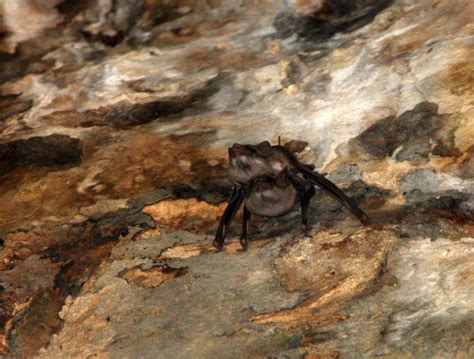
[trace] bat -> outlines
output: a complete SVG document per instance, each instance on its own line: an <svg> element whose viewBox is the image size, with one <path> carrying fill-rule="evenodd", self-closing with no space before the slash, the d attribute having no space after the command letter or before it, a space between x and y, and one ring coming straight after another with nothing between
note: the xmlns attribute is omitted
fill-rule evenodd
<svg viewBox="0 0 474 359"><path fill-rule="evenodd" d="M286 146L272 145L266 140L256 145L242 144L235 144L228 149L229 157L229 177L233 184L233 191L219 224L213 244L219 250L223 250L223 245L230 224L238 210L245 201L255 195L253 192L258 192L256 184L271 186L273 191L277 191L276 179L280 178L279 184L283 183L281 177L287 177L288 183L286 191L282 192L289 196L290 188L295 190L300 200L302 212L302 230L306 232L308 228L308 209L310 201L315 193L314 185L321 187L347 208L364 224L368 223L368 216L346 195L333 183L322 175L314 170L315 166L311 164L302 164ZM251 205L244 208L244 221L253 214L265 213L264 206L276 206L265 201L260 201L256 207ZM285 207L291 200L282 196L277 206ZM240 242L245 250L247 247L247 240ZM272 216L280 216L287 212L283 212ZM273 198L279 198L278 194L273 194ZM247 234L245 224L245 239ZM290 209L295 205L296 199Z"/></svg>

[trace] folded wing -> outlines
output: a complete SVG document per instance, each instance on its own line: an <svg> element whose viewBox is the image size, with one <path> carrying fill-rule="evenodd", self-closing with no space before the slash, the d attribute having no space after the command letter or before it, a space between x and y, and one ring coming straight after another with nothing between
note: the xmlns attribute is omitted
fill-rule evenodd
<svg viewBox="0 0 474 359"><path fill-rule="evenodd" d="M306 178L314 184L321 188L325 190L330 194L343 205L350 210L352 214L358 218L364 224L368 223L369 218L365 212L361 210L358 206L333 183L322 175L309 169L306 165L299 165L298 168L305 178Z"/></svg>

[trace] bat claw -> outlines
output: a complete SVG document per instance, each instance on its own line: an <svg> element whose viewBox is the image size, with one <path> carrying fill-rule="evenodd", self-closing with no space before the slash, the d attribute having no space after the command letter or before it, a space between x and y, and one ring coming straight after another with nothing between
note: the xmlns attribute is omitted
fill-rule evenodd
<svg viewBox="0 0 474 359"><path fill-rule="evenodd" d="M220 243L216 240L214 240L213 243L212 243L215 248L219 251L223 251L224 247L222 243Z"/></svg>
<svg viewBox="0 0 474 359"><path fill-rule="evenodd" d="M311 237L310 233L309 235L310 227L307 225L301 225L301 233L306 237Z"/></svg>
<svg viewBox="0 0 474 359"><path fill-rule="evenodd" d="M360 219L361 223L367 226L368 225L370 225L370 220L367 214L365 212L361 217Z"/></svg>
<svg viewBox="0 0 474 359"><path fill-rule="evenodd" d="M248 240L244 238L241 238L240 241L240 243L242 247L242 251L247 251L248 247Z"/></svg>

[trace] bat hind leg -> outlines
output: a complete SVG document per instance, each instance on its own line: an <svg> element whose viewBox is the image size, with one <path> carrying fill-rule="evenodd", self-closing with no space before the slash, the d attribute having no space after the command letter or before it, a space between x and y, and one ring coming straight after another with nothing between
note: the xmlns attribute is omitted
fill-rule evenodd
<svg viewBox="0 0 474 359"><path fill-rule="evenodd" d="M300 201L301 209L301 232L306 236L310 235L309 234L310 227L308 223L308 214L309 204L316 192L313 184L308 181L303 179L296 175L291 175L290 180L298 192Z"/></svg>
<svg viewBox="0 0 474 359"><path fill-rule="evenodd" d="M245 206L244 207L243 220L242 229L242 233L240 238L240 242L243 251L247 251L248 247L248 234L247 230L249 221L250 220L251 214Z"/></svg>
<svg viewBox="0 0 474 359"><path fill-rule="evenodd" d="M213 241L213 245L217 250L222 251L224 247L224 241L228 231L231 222L241 205L243 201L243 192L242 188L234 187L233 192L228 202L228 205L225 210L220 220L218 228L215 237Z"/></svg>
<svg viewBox="0 0 474 359"><path fill-rule="evenodd" d="M311 187L302 193L300 201L301 205L301 230L302 232L305 236L309 236L310 227L308 223L308 213L309 205L311 200L315 194L315 190L314 186L311 186Z"/></svg>

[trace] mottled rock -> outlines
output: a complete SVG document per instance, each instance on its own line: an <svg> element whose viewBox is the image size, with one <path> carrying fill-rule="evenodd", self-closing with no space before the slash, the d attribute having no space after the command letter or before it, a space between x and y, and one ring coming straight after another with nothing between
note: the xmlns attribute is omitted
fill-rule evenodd
<svg viewBox="0 0 474 359"><path fill-rule="evenodd" d="M8 46L7 49L10 52L14 52L17 43L34 38L40 32L44 29L54 27L61 21L61 17L55 8L62 0L49 0L39 3L34 0L21 0L16 2L2 2L1 6L3 11L2 12L3 23L9 34L7 41Z"/></svg>
<svg viewBox="0 0 474 359"><path fill-rule="evenodd" d="M332 181L336 183L351 183L357 181L362 180L361 172L356 164L342 163L337 167L335 171L331 172L328 177Z"/></svg>
<svg viewBox="0 0 474 359"><path fill-rule="evenodd" d="M156 204L144 207L143 212L150 215L159 225L165 225L171 228L197 231L201 230L206 232L210 227L213 228L220 218L224 210L224 204L218 205L214 205L210 204L205 201L199 201L194 198L189 199L163 200Z"/></svg>
<svg viewBox="0 0 474 359"><path fill-rule="evenodd" d="M440 194L447 191L455 191L468 194L472 194L474 190L474 181L469 179L464 180L458 177L445 173L440 173L432 168L425 168L421 169L416 169L412 170L404 177L401 180L400 188L403 193L416 190L422 193Z"/></svg>
<svg viewBox="0 0 474 359"><path fill-rule="evenodd" d="M297 347L301 340L301 335L288 333L285 329L253 326L248 320L253 314L276 310L293 306L298 300L298 295L285 293L274 276L265 269L278 251L278 245L274 242L247 254L229 255L214 253L169 261L172 266L187 267L187 273L148 289L127 283L120 273L131 270L141 263L150 264L150 258L142 251L136 252L131 247L127 251L127 259L115 259L110 265L105 265L84 290L91 292L75 302L70 299L59 315L66 321L62 332L53 338L49 349L41 351L39 357L49 357L57 355L78 356L111 353L122 356L167 357L171 355L182 358L192 355L196 357L222 356L233 357L246 354L251 347L254 355L263 356L278 353L284 348ZM160 242L159 237L140 241L141 246ZM93 346L76 346L82 340L89 341ZM186 237L185 231L175 239ZM173 246L174 242L169 242L167 246ZM141 345L132 344L138 340ZM74 340L69 336L74 332ZM273 345L266 345L270 340ZM132 317L129 311L135 312Z"/></svg>
<svg viewBox="0 0 474 359"><path fill-rule="evenodd" d="M158 265L156 266L152 266L149 268L144 269L140 266L134 267L126 270L118 274L120 277L125 279L129 284L146 288L154 288L158 286L165 281L184 275L186 272L186 267L175 268L164 265Z"/></svg>
<svg viewBox="0 0 474 359"><path fill-rule="evenodd" d="M326 330L338 332L337 338L317 343L311 345L315 353L337 349L341 350L341 357L384 355L390 357L433 357L447 349L452 354L462 357L471 357L474 348L468 339L473 330L472 321L472 290L469 283L472 275L472 266L468 263L472 260L473 250L472 242L460 242L419 240L410 241L393 251L388 257L380 288L376 293L369 293L343 309L341 315L351 315L347 320L328 326ZM457 287L458 280L463 283Z"/></svg>
<svg viewBox="0 0 474 359"><path fill-rule="evenodd" d="M14 268L0 272L0 281L2 297L0 311L0 326L5 329L0 335L0 348L2 351L11 350L15 355L26 354L33 354L44 345L47 343L52 333L44 332L40 325L36 326L36 330L43 333L37 339L36 343L29 341L23 342L24 336L22 335L24 322L30 320L30 313L44 311L46 314L48 310L47 305L49 301L43 301L44 306L39 308L33 309L36 305L36 298L40 298L49 294L45 294L54 287L54 280L60 269L59 265L47 259L41 259L36 255L31 255L27 259L20 263ZM53 308L53 316L61 306L59 305ZM53 325L57 327L57 321Z"/></svg>
<svg viewBox="0 0 474 359"><path fill-rule="evenodd" d="M9 117L15 114L21 113L28 110L32 107L33 101L31 100L24 100L18 99L19 95L10 95L6 96L0 96L0 122L5 121Z"/></svg>
<svg viewBox="0 0 474 359"><path fill-rule="evenodd" d="M292 140L288 142L283 145L289 150L294 153L299 153L303 151L308 146L308 142L296 140Z"/></svg>
<svg viewBox="0 0 474 359"><path fill-rule="evenodd" d="M474 177L474 146L472 146L467 152L465 158L460 166L460 176L467 179L473 179Z"/></svg>
<svg viewBox="0 0 474 359"><path fill-rule="evenodd" d="M230 108L235 107L239 105L244 95L243 91L234 87L233 84L228 84L221 87L214 95L209 98L209 105L218 110L224 110Z"/></svg>
<svg viewBox="0 0 474 359"><path fill-rule="evenodd" d="M0 176L6 174L14 168L30 167L55 167L69 165L76 165L80 163L82 152L79 139L70 137L65 135L53 134L53 135L41 137L31 137L25 140L21 139L14 141L0 144Z"/></svg>

